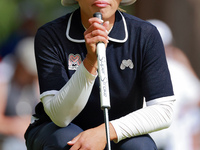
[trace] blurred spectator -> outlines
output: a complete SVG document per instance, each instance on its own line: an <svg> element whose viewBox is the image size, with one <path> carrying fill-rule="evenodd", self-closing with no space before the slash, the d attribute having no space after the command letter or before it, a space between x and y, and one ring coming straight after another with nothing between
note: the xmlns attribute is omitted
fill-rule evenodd
<svg viewBox="0 0 200 150"><path fill-rule="evenodd" d="M30 36L34 36L38 27L37 14L35 3L31 2L23 1L18 4L18 7L20 7L20 11L18 19L16 24L17 28L12 32L6 40L1 43L0 48L0 61L7 55L14 52L19 41L24 38Z"/></svg>
<svg viewBox="0 0 200 150"><path fill-rule="evenodd" d="M21 40L16 46L15 55L11 54L7 55L0 63L0 123L0 128L1 142L2 140L1 146L2 150L26 150L24 138L24 133L28 126L31 120L31 116L34 112L34 106L38 103L39 97L39 93L36 67L34 53L34 37L28 37Z"/></svg>
<svg viewBox="0 0 200 150"><path fill-rule="evenodd" d="M170 127L170 128L160 131L151 134L157 145L160 150L199 150L200 148L200 89L200 82L195 72L191 66L189 61L185 54L179 49L173 45L173 38L172 33L169 27L163 22L159 20L147 20L156 26L159 31L164 43L167 59L168 64L172 80L175 95L177 99L175 106L175 112L174 121Z"/></svg>

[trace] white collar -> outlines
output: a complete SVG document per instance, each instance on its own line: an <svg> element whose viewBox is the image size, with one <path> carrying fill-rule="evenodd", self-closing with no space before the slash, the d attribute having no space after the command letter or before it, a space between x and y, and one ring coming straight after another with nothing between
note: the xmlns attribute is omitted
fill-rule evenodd
<svg viewBox="0 0 200 150"><path fill-rule="evenodd" d="M124 29L124 33L125 35L123 39L119 39L115 38L117 37L113 38L112 35L109 35L109 40L115 42L119 43L123 43L127 41L128 37L128 33L126 21L124 17L120 11L118 11L122 19L124 28L122 29ZM69 34L72 22L72 20L74 13L72 13L69 18L66 31L66 36L70 41L78 43L84 43L85 41L85 39L77 39L70 36L70 34ZM114 27L113 27L111 31L112 33L112 31ZM116 32L118 32L117 30ZM116 22L115 23L116 25Z"/></svg>

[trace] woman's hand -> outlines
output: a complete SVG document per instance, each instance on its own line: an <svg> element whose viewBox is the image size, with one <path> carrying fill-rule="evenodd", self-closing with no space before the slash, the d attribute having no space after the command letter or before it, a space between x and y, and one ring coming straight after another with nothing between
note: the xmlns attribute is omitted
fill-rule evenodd
<svg viewBox="0 0 200 150"><path fill-rule="evenodd" d="M105 125L106 124L103 124L99 126L95 128L94 128L84 131L74 138L72 141L68 142L68 145L72 146L70 150L104 150L106 146L107 142L106 136ZM115 140L117 139L117 135L114 128L111 123L109 123L110 137L110 141Z"/></svg>
<svg viewBox="0 0 200 150"><path fill-rule="evenodd" d="M87 56L90 56L91 61L97 60L96 59L96 44L99 42L104 42L106 46L108 42L108 31L107 31L109 27L109 22L107 22L103 23L103 25L101 24L102 22L103 21L98 18L94 17L94 18L89 19L90 26L89 27L84 33L85 40L86 44L87 52Z"/></svg>
<svg viewBox="0 0 200 150"><path fill-rule="evenodd" d="M94 17L88 20L90 25L88 29L84 32L85 42L87 50L87 55L85 60L84 61L84 65L89 72L93 74L96 74L97 66L97 60L96 49L96 45L98 42L102 42L106 44L104 45L107 46L108 40L108 36L109 22L104 22L104 24L99 18ZM103 24L102 26L102 22Z"/></svg>
<svg viewBox="0 0 200 150"><path fill-rule="evenodd" d="M101 125L101 126L87 130L81 133L72 140L73 141L68 142L68 145L72 146L70 150L104 150L104 149L106 145L106 139L105 126Z"/></svg>

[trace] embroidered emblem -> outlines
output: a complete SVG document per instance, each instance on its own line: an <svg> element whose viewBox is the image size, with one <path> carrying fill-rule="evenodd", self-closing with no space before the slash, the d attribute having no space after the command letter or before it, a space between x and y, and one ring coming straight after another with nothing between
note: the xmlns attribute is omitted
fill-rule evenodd
<svg viewBox="0 0 200 150"><path fill-rule="evenodd" d="M120 69L123 70L127 67L129 67L131 69L135 68L134 67L134 65L132 61L133 60L127 59L129 60L123 60L120 66Z"/></svg>
<svg viewBox="0 0 200 150"><path fill-rule="evenodd" d="M68 67L69 70L76 70L81 63L82 62L81 57L79 54L73 55L75 54L69 54Z"/></svg>

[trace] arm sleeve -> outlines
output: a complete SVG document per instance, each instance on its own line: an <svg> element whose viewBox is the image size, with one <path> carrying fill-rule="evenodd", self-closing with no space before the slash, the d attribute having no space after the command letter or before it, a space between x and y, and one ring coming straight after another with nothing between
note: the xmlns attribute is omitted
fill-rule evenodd
<svg viewBox="0 0 200 150"><path fill-rule="evenodd" d="M61 127L64 127L68 125L82 110L86 104L90 95L96 76L93 75L88 72L82 63L77 70L63 88L55 95L49 95L45 96L40 100L43 102L45 111L51 119L55 124Z"/></svg>
<svg viewBox="0 0 200 150"><path fill-rule="evenodd" d="M63 127L67 126L82 110L85 106L87 102L94 84L96 77L89 73L84 66L82 62L76 71L67 69L68 63L68 53L72 53L66 49L63 45L64 45L61 41L59 36L57 36L57 32L53 32L55 28L50 28L54 25L49 25L39 29L36 35L35 40L35 53L39 80L40 90L40 94L41 92L40 98L43 104L46 113L57 126Z"/></svg>
<svg viewBox="0 0 200 150"><path fill-rule="evenodd" d="M126 138L128 138L132 137L149 133L155 131L163 129L169 127L173 119L173 104L175 100L175 99L174 95L170 97L157 99L147 103L147 107L140 109L125 116L121 118L111 121L112 124L117 134L118 138L115 142L117 143L118 142Z"/></svg>

